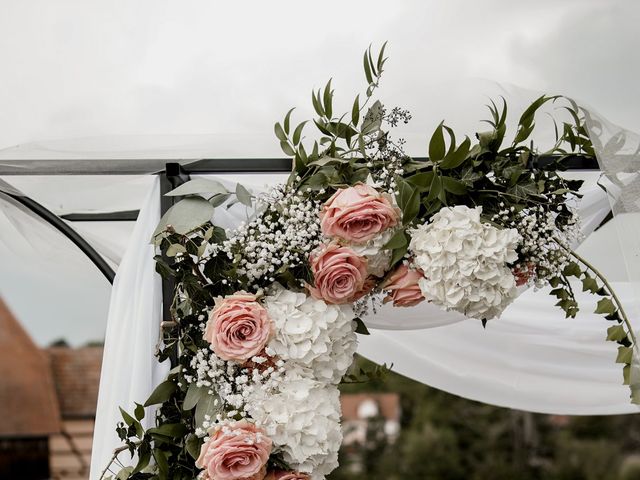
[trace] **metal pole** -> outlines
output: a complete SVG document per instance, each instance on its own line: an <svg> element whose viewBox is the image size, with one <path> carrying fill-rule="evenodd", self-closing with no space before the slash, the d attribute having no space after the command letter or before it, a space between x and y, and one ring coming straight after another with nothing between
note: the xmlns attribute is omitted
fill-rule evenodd
<svg viewBox="0 0 640 480"><path fill-rule="evenodd" d="M28 197L10 193L3 193L8 196L45 220L69 239L79 248L100 271L112 285L115 277L115 272L99 253L78 233L59 217L37 202Z"/></svg>

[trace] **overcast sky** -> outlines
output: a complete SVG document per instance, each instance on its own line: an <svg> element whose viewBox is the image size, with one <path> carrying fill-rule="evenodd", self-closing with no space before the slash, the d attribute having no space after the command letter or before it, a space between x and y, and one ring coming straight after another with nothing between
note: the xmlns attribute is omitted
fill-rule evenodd
<svg viewBox="0 0 640 480"><path fill-rule="evenodd" d="M613 122L640 132L639 55L640 2L579 0L522 2L512 0L372 1L255 1L79 0L1 0L0 31L0 149L20 144L34 144L89 156L143 155L167 149L179 156L196 155L281 156L272 134L273 123L294 105L297 120L310 116L309 92L333 77L338 103L346 107L363 86L361 55L367 45L389 41L389 59L380 94L387 104L408 107L415 117L406 131L412 153L423 153L427 135L443 117L462 129L473 128L487 96L508 92L516 102L528 100L540 92L565 94L584 101ZM19 307L24 321L41 344L64 334L86 314L87 304L97 305L91 327L73 335L75 343L101 336L109 288L96 287L95 301L90 297L83 299L81 308L69 310L63 332L41 324L54 298L68 298L69 286L53 284L42 307ZM15 282L29 283L26 276L9 276L6 268L0 274L0 293L16 292Z"/></svg>

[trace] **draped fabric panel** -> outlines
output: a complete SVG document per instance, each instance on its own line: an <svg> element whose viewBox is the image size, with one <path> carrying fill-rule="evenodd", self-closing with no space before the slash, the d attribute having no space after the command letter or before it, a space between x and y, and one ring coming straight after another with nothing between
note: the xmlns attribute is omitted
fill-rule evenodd
<svg viewBox="0 0 640 480"><path fill-rule="evenodd" d="M130 412L135 408L134 402L144 403L155 386L163 380L168 371L168 364L159 364L154 356L160 337L160 324L162 311L161 277L155 272L154 259L154 247L149 242L160 218L160 178L156 178L141 210L126 251L119 266L111 297L106 334L94 433L90 479L98 479L112 456L114 449L121 445L114 428L122 419L118 407ZM147 408L147 413L142 423L145 428L155 426L153 408ZM125 461L128 456L127 451L120 456Z"/></svg>

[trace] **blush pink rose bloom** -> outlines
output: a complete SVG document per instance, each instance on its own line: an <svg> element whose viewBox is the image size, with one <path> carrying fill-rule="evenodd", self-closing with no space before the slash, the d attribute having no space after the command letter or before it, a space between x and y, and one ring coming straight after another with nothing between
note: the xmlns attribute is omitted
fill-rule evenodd
<svg viewBox="0 0 640 480"><path fill-rule="evenodd" d="M205 470L205 478L212 480L263 480L266 475L266 465L272 449L272 441L261 429L249 422L242 420L230 425L230 430L226 432L219 427L214 427L209 430L209 440L202 445L199 457L196 461L196 466Z"/></svg>
<svg viewBox="0 0 640 480"><path fill-rule="evenodd" d="M417 305L425 299L419 286L419 280L424 277L420 270L411 270L405 264L401 264L382 284L381 288L389 293L384 300L384 304L393 301L393 306L400 307L408 307Z"/></svg>
<svg viewBox="0 0 640 480"><path fill-rule="evenodd" d="M244 292L240 292L216 302L216 306L211 313L205 331L204 338L210 342L216 355L222 359L236 361L242 363L259 354L264 348L271 337L274 329L273 322L269 317L266 309L256 301L256 296Z"/></svg>
<svg viewBox="0 0 640 480"><path fill-rule="evenodd" d="M265 478L265 480L310 480L310 476L304 473L283 471L279 471L275 472L270 472Z"/></svg>
<svg viewBox="0 0 640 480"><path fill-rule="evenodd" d="M310 259L311 267L314 278L314 286L309 286L309 290L312 296L332 304L340 304L351 303L366 294L370 288L367 275L367 262L366 258L359 256L349 248L341 246L336 243L332 243L324 246L312 253Z"/></svg>
<svg viewBox="0 0 640 480"><path fill-rule="evenodd" d="M383 231L398 224L401 215L399 209L392 204L389 194L381 194L368 185L359 184L354 186L338 190L325 204L320 214L322 234L332 238L338 238L348 242L359 243L364 243L370 240Z"/></svg>

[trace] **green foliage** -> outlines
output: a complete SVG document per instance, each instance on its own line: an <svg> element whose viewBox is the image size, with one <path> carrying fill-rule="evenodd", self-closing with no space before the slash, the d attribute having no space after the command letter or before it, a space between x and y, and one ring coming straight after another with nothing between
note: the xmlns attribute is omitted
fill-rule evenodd
<svg viewBox="0 0 640 480"><path fill-rule="evenodd" d="M366 439L363 445L344 447L340 453L341 467L329 476L327 480L484 480L489 478L507 480L635 480L640 465L637 455L640 444L637 432L640 427L640 415L561 417L511 410L479 403L436 390L392 372L386 376L384 383L342 384L342 393L389 392L399 393L401 406L401 430L395 442L382 435L383 423L376 418L368 425ZM355 368L372 369L375 365L359 356Z"/></svg>

